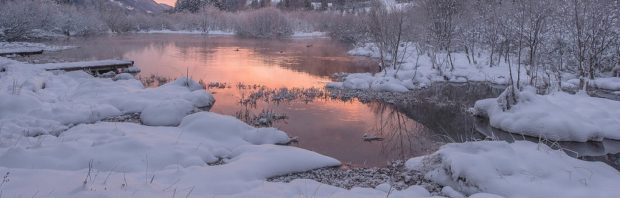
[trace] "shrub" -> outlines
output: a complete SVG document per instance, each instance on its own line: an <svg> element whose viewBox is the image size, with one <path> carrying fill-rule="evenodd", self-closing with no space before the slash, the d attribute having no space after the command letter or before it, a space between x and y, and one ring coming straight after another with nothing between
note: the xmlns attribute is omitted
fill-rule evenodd
<svg viewBox="0 0 620 198"><path fill-rule="evenodd" d="M293 28L289 21L281 11L275 8L265 8L253 11L249 11L245 13L239 17L237 25L235 29L235 33L239 36L245 37L260 38L283 38L290 37L293 33Z"/></svg>

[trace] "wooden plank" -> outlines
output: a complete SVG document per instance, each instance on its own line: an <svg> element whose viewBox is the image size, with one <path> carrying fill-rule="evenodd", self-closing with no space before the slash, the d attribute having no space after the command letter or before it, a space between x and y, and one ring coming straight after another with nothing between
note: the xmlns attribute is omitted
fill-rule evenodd
<svg viewBox="0 0 620 198"><path fill-rule="evenodd" d="M44 50L38 49L24 49L20 50L0 50L0 56L8 56L15 55L26 56L38 54L42 54Z"/></svg>
<svg viewBox="0 0 620 198"><path fill-rule="evenodd" d="M127 68L133 66L134 62L133 61L119 60L100 60L96 61L90 61L74 62L58 63L36 64L37 66L42 67L49 71L54 70L74 71L77 70L113 70L121 68Z"/></svg>

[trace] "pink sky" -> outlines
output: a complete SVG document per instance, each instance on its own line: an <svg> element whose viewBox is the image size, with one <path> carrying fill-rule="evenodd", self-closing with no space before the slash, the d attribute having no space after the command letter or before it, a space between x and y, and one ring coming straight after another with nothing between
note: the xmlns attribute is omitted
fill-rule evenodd
<svg viewBox="0 0 620 198"><path fill-rule="evenodd" d="M176 1L177 0L155 0L156 2L161 3L167 4L171 6L174 6Z"/></svg>

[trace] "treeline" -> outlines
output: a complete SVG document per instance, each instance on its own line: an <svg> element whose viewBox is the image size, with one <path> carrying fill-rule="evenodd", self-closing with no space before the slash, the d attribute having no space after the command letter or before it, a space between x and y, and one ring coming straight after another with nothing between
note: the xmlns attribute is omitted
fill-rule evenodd
<svg viewBox="0 0 620 198"><path fill-rule="evenodd" d="M162 13L150 13L138 12L126 9L105 0L82 0L74 2L70 0L0 0L0 40L14 41L19 40L38 39L62 35L67 36L83 36L106 33L118 33L157 30L192 31L198 31L207 32L211 30L215 30L235 32L239 35L243 36L263 38L282 38L290 36L295 31L319 31L325 25L320 21L325 19L324 14L320 12L290 11L284 12L272 7L267 7L259 9L250 9L234 12L225 11L211 5L204 6L194 12L188 10Z"/></svg>
<svg viewBox="0 0 620 198"><path fill-rule="evenodd" d="M376 1L367 12L358 14L359 17L340 17L342 28L331 32L335 38L356 43L373 42L380 51L384 67L398 68L406 50L417 50L418 54L430 57L434 67L441 71L454 70L453 53L464 53L471 64L481 65L480 59L484 58L486 67L494 67L501 64L509 67L525 69L530 77L525 83L545 87L551 86L551 82L562 82L561 78L568 73L577 75L581 80L581 86L585 86L588 79L607 74L620 65L620 0L615 0L478 0L415 0L411 3L387 5ZM510 79L518 89L525 79Z"/></svg>

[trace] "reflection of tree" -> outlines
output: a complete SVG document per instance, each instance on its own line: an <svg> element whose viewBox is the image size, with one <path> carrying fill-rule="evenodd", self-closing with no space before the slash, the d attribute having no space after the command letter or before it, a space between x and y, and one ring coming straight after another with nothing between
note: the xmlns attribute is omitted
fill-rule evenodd
<svg viewBox="0 0 620 198"><path fill-rule="evenodd" d="M375 121L373 128L370 129L369 133L373 133L384 138L384 139L381 143L382 152L387 155L396 155L395 158L403 160L415 155L415 156L425 154L437 148L438 144L429 137L428 129L423 125L411 119L401 112L389 105L384 103L370 103L369 105L377 119Z"/></svg>

